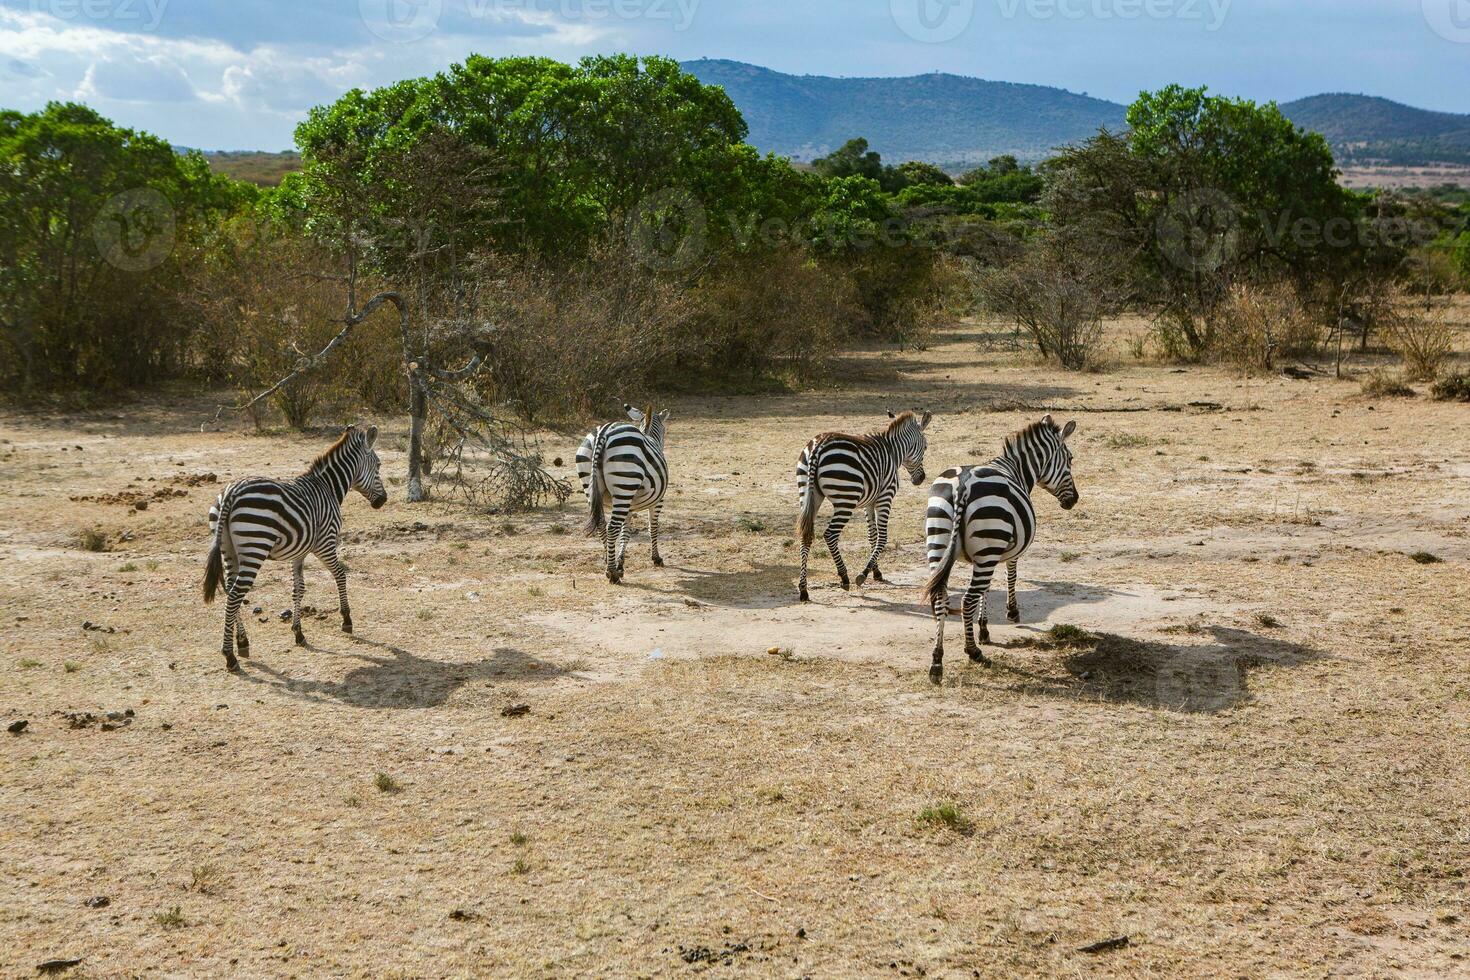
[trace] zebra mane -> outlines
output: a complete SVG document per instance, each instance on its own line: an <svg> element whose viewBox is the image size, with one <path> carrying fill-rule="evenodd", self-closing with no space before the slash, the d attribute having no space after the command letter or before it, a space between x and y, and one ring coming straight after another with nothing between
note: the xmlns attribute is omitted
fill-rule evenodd
<svg viewBox="0 0 1470 980"><path fill-rule="evenodd" d="M319 472L326 464L340 453L356 432L356 428L348 428L336 441L313 460L303 475L309 475Z"/></svg>
<svg viewBox="0 0 1470 980"><path fill-rule="evenodd" d="M916 413L911 410L905 410L891 419L883 433L889 435L895 434L906 421L917 419Z"/></svg>

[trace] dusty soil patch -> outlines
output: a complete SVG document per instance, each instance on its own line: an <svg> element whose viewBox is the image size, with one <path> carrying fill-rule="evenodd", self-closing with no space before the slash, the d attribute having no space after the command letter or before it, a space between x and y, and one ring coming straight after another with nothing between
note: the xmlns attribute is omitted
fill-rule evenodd
<svg viewBox="0 0 1470 980"><path fill-rule="evenodd" d="M254 657L232 678L217 652L222 611L199 602L208 506L219 487L187 476L298 472L326 438L199 430L215 413L208 399L61 418L0 416L0 723L30 722L2 739L0 782L9 810L0 832L0 973L26 976L44 961L81 957L87 974L602 975L718 970L765 975L867 975L1457 973L1466 969L1470 691L1464 668L1470 600L1470 413L1424 399L1367 402L1354 382L1239 379L1212 369L1129 364L1100 375L1063 375L1013 354L980 354L972 331L924 354L857 354L847 389L786 396L675 401L664 570L649 567L646 536L631 548L625 587L606 585L576 507L510 516L480 515L449 501L373 512L353 497L346 516L356 637L338 632L330 576L309 564L307 649L274 614L289 605L290 569L269 565L249 603ZM992 455L1004 434L1044 408L1080 418L1077 474L1084 502L1068 514L1042 496L1039 541L1022 567L1023 625L997 624L993 670L954 657L942 689L927 684L928 617L912 602L920 578L922 493L900 492L886 583L843 594L824 559L814 565L813 605L795 604L794 458L811 432L875 426L887 407L933 408L930 469ZM1057 623L1084 627L1094 638L1062 649L1034 642ZM114 550L84 551L78 532L101 529ZM146 511L105 501L146 492ZM386 472L402 473L390 428ZM851 557L866 538L860 526L845 536Z"/></svg>

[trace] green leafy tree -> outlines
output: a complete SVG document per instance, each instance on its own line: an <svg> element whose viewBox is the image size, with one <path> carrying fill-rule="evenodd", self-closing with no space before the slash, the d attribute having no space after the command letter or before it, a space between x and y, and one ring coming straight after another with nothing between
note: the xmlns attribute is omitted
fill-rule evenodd
<svg viewBox="0 0 1470 980"><path fill-rule="evenodd" d="M212 174L200 154L179 155L162 139L115 126L92 109L73 103L52 103L38 113L0 112L0 254L0 374L27 391L60 386L102 389L146 383L186 369L191 332L180 323L178 297L183 265L191 260L204 230L222 215L250 201L255 190Z"/></svg>

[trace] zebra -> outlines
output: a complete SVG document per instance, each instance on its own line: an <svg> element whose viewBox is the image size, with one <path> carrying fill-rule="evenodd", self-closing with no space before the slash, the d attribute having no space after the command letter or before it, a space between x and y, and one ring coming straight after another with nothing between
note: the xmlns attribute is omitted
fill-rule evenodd
<svg viewBox="0 0 1470 980"><path fill-rule="evenodd" d="M930 678L936 685L942 681L943 635L948 609L948 581L956 560L961 554L974 566L962 607L966 651L972 661L989 666L979 644L990 642L984 601L997 563L1007 563L1007 617L1012 624L1021 621L1016 596L1017 561L1033 541L1036 515L1029 494L1036 483L1055 495L1064 511L1072 509L1080 498L1071 472L1072 454L1065 441L1077 430L1075 420L1060 428L1048 415L1007 437L1002 454L985 465L946 469L932 487L926 515L927 560L931 573L923 594L935 619L936 631ZM978 630L971 630L978 616Z"/></svg>
<svg viewBox="0 0 1470 980"><path fill-rule="evenodd" d="M236 645L241 657L248 657L250 642L239 610L265 559L293 561L292 626L297 645L306 645L301 623L301 604L304 593L303 563L308 554L317 555L335 576L344 633L354 631L347 595L347 570L337 554L342 502L350 489L358 490L376 510L388 501L379 471L381 461L373 448L379 432L375 426L362 430L349 425L338 440L316 459L305 473L293 480L243 479L226 487L210 510L209 519L214 539L207 561L202 593L206 603L212 602L222 581L227 599L222 651L229 671L237 673Z"/></svg>
<svg viewBox="0 0 1470 980"><path fill-rule="evenodd" d="M823 536L837 569L843 590L851 589L848 572L839 548L839 537L858 505L867 508L869 556L856 582L862 586L870 572L876 581L885 581L876 561L886 546L891 505L897 491L899 466L905 467L916 487L924 481L925 432L932 419L932 413L889 412L890 421L884 431L867 435L821 434L810 441L802 451L796 468L800 511L796 529L801 542L800 602L810 602L806 576L814 534L814 520L824 498L831 499L834 509Z"/></svg>
<svg viewBox="0 0 1470 980"><path fill-rule="evenodd" d="M631 513L648 510L653 564L661 568L665 564L659 550L659 520L668 483L667 463L664 450L666 426L670 413L667 409L655 414L650 406L646 411L624 404L624 409L635 424L619 421L605 424L588 434L579 447L576 457L577 470L591 511L585 530L589 537L601 535L604 544L607 579L617 585L623 577L625 553L629 537Z"/></svg>

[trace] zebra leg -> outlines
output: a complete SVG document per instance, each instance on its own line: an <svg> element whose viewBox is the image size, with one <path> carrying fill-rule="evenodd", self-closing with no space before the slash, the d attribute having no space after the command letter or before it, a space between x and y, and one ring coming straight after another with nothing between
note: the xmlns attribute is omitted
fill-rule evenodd
<svg viewBox="0 0 1470 980"><path fill-rule="evenodd" d="M884 578L878 566L878 558L886 547L888 522L891 511L891 499L885 499L867 510L870 553L867 564L857 580L859 586L863 585L870 571L875 581L883 582Z"/></svg>
<svg viewBox="0 0 1470 980"><path fill-rule="evenodd" d="M652 544L652 562L655 567L664 567L664 562L659 551L658 541L659 529L659 519L662 506L662 501L652 507L649 512L650 532Z"/></svg>
<svg viewBox="0 0 1470 980"><path fill-rule="evenodd" d="M242 561L240 570L229 587L227 594L226 613L222 651L229 671L238 672L239 666L234 649L235 632L239 618L239 611L245 597L252 587L259 566L246 561Z"/></svg>
<svg viewBox="0 0 1470 980"><path fill-rule="evenodd" d="M932 662L929 674L931 682L937 685L942 682L943 670L943 645L945 622L948 615L948 598L946 592L933 597L931 610L935 626L935 637L932 655Z"/></svg>
<svg viewBox="0 0 1470 980"><path fill-rule="evenodd" d="M854 509L852 504L839 504L834 502L834 511L824 533L824 538L840 578L840 583L843 590L850 590L851 584L848 572L840 551L839 542L840 534L850 519Z"/></svg>
<svg viewBox="0 0 1470 980"><path fill-rule="evenodd" d="M292 592L293 608L292 625L296 646L305 646L306 642L301 624L301 606L305 588L304 575L304 558L298 558L293 565L293 588Z"/></svg>
<svg viewBox="0 0 1470 980"><path fill-rule="evenodd" d="M249 658L250 643L244 623L246 616L242 613L237 615L234 634L236 652L240 658ZM225 585L226 595L234 589L237 572L236 566L232 557L223 557L225 573Z"/></svg>
<svg viewBox="0 0 1470 980"><path fill-rule="evenodd" d="M629 516L629 505L625 502L618 502L613 505L611 516L607 520L605 539L605 569L609 583L618 584L622 577L621 555L622 545Z"/></svg>
<svg viewBox="0 0 1470 980"><path fill-rule="evenodd" d="M962 607L965 632L966 652L972 662L988 666L991 662L983 653L979 643L990 642L985 615L985 600L994 566L973 567L970 582ZM978 637L974 630L978 615Z"/></svg>
<svg viewBox="0 0 1470 980"><path fill-rule="evenodd" d="M353 623L348 599L347 586L347 569L334 548L329 551L318 552L318 556L332 573L336 584L339 600L339 607L342 618L342 631L349 634L353 633Z"/></svg>
<svg viewBox="0 0 1470 980"><path fill-rule="evenodd" d="M1013 559L1007 563L1007 605L1006 609L1009 622L1015 624L1021 621L1020 613L1017 601L1016 591L1018 559Z"/></svg>

